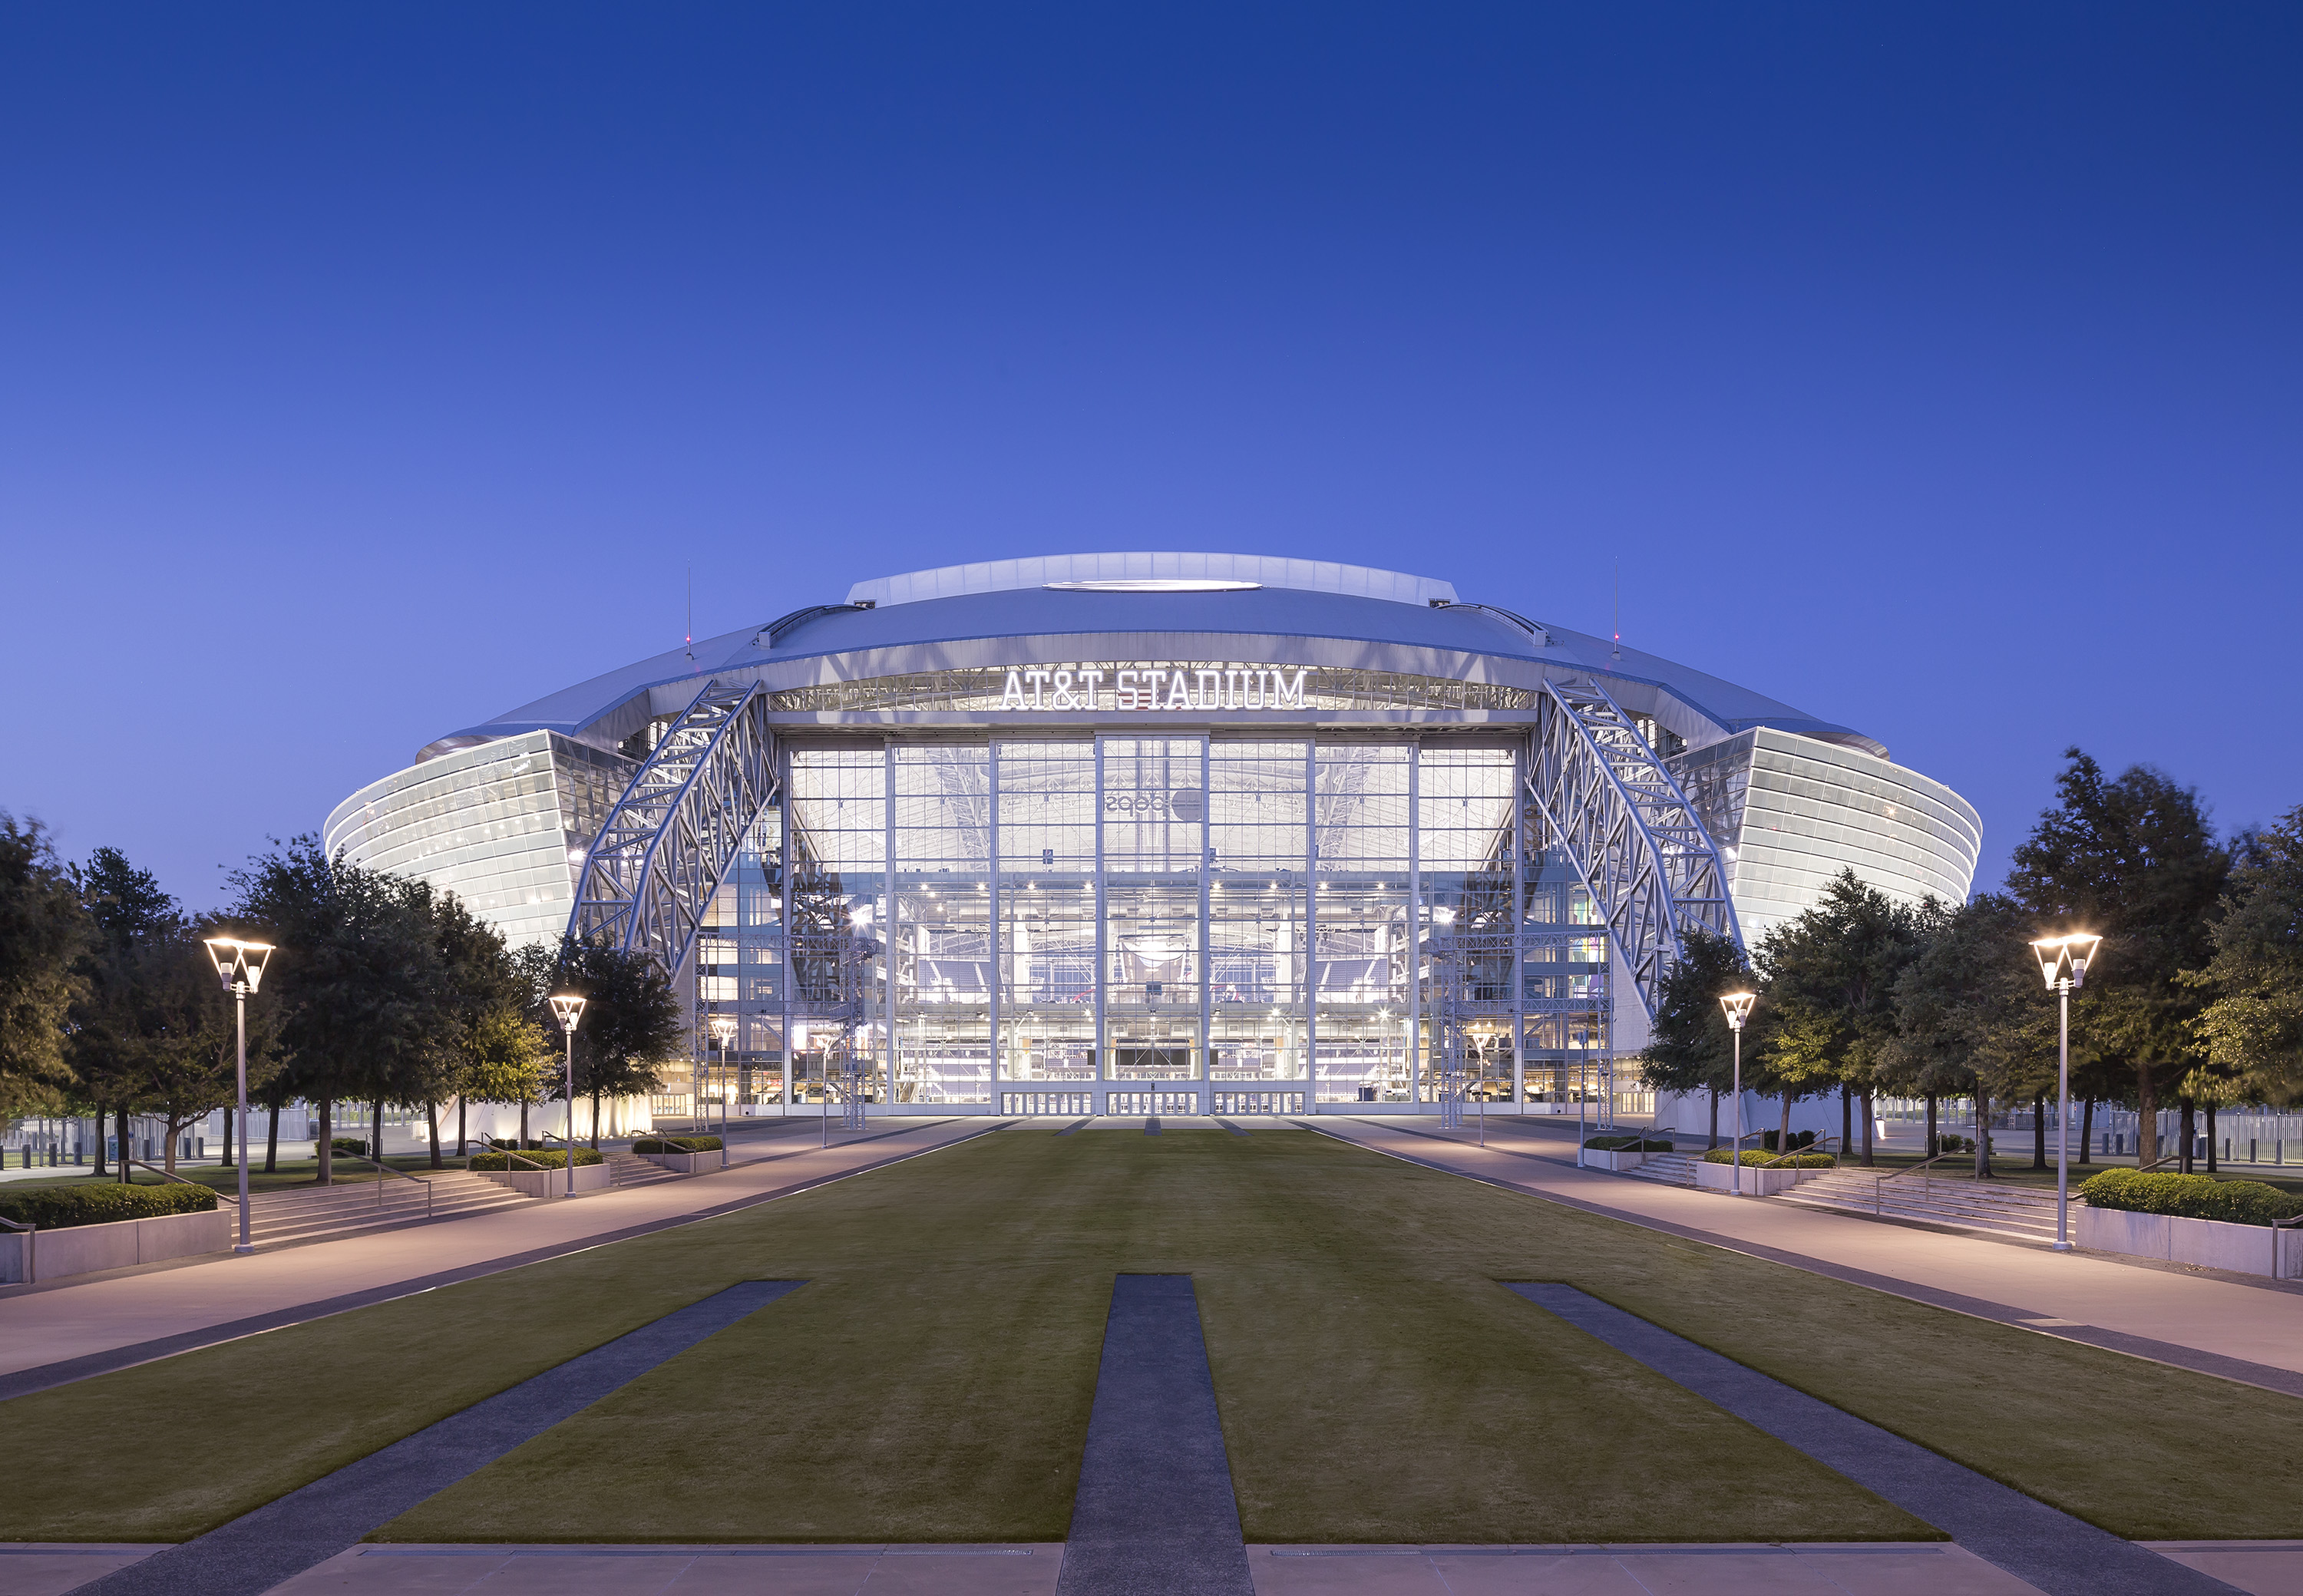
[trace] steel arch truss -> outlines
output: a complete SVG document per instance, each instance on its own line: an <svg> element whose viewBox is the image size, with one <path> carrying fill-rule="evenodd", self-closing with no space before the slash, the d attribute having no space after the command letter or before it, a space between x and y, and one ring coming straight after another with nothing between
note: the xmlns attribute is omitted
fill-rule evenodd
<svg viewBox="0 0 2303 1596"><path fill-rule="evenodd" d="M1699 929L1741 942L1722 858L1687 798L1620 707L1598 685L1572 686L1551 682L1541 696L1529 774L1530 795L1598 904L1650 1019L1655 1016L1660 984L1682 953L1685 936Z"/></svg>
<svg viewBox="0 0 2303 1596"><path fill-rule="evenodd" d="M701 919L748 828L775 792L775 761L765 694L756 684L708 684L664 733L612 811L586 858L569 930L577 938L647 953L671 975L677 975L692 950Z"/></svg>

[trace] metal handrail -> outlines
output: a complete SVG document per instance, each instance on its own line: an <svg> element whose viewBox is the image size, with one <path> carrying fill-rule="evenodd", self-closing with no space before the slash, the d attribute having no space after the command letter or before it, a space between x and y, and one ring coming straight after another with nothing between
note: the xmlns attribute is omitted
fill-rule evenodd
<svg viewBox="0 0 2303 1596"><path fill-rule="evenodd" d="M1753 1167L1762 1169L1784 1168L1785 1161L1810 1155L1819 1154L1830 1156L1833 1161L1832 1168L1836 1170L1844 1152L1843 1140L1839 1153L1829 1152L1832 1143L1842 1139L1825 1136L1801 1146L1791 1148L1782 1152L1774 1159Z"/></svg>
<svg viewBox="0 0 2303 1596"><path fill-rule="evenodd" d="M1921 1174L1920 1186L1923 1194L1930 1190L1929 1178L1925 1173L1934 1164L1944 1159L1959 1157L1972 1157L1971 1153L1944 1151L1906 1169L1873 1176L1875 1186L1875 1215L1883 1212L1884 1187L1886 1183L1914 1174Z"/></svg>
<svg viewBox="0 0 2303 1596"><path fill-rule="evenodd" d="M374 1165L382 1175L391 1175L419 1185L426 1192L426 1219L434 1216L434 1186L432 1182L397 1169L383 1161L380 1156L380 1136L377 1154L348 1154L344 1156L359 1158ZM383 1207L387 1183L380 1178L377 1183L377 1207Z"/></svg>

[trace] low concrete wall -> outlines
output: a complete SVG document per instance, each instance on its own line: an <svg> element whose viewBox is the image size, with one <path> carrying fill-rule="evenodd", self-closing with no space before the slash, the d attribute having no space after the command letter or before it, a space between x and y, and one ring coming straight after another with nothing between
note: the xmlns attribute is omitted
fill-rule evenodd
<svg viewBox="0 0 2303 1596"><path fill-rule="evenodd" d="M554 1169L543 1170L515 1169L508 1170L479 1170L472 1172L531 1197L552 1197L565 1195L568 1186L566 1169ZM577 1193L608 1187L612 1178L609 1167L603 1163L578 1166L574 1171L574 1188Z"/></svg>
<svg viewBox="0 0 2303 1596"><path fill-rule="evenodd" d="M720 1150L691 1153L642 1153L637 1156L668 1170L686 1175L720 1170L724 1167L724 1154Z"/></svg>
<svg viewBox="0 0 2303 1596"><path fill-rule="evenodd" d="M2303 1235L2266 1226L2253 1226L2093 1207L2080 1203L2074 1209L2076 1243L2080 1248L2158 1259L2198 1266L2274 1278L2303 1278Z"/></svg>
<svg viewBox="0 0 2303 1596"><path fill-rule="evenodd" d="M1771 1195L1791 1188L1802 1179L1813 1178L1824 1171L1818 1170L1801 1170L1793 1168L1768 1169L1745 1165L1742 1170L1742 1190L1745 1195ZM1734 1189L1735 1165L1724 1162L1699 1161L1696 1167L1699 1189L1732 1194Z"/></svg>
<svg viewBox="0 0 2303 1596"><path fill-rule="evenodd" d="M226 1250L232 1246L237 1204L205 1212L172 1214L95 1225L37 1230L28 1237L11 1232L0 1240L0 1284L52 1280L71 1276ZM31 1267L28 1277L25 1266L29 1253Z"/></svg>
<svg viewBox="0 0 2303 1596"><path fill-rule="evenodd" d="M1584 1149L1582 1153L1583 1167L1619 1171L1633 1169L1644 1161L1648 1154L1639 1152Z"/></svg>

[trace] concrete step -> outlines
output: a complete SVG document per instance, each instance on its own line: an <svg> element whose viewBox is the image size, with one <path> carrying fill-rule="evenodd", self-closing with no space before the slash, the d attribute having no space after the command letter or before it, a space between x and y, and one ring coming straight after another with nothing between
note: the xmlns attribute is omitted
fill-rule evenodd
<svg viewBox="0 0 2303 1596"><path fill-rule="evenodd" d="M1696 1167L1700 1161L1699 1156L1680 1153L1649 1155L1641 1163L1624 1173L1633 1178L1691 1188L1697 1184Z"/></svg>
<svg viewBox="0 0 2303 1596"><path fill-rule="evenodd" d="M383 1182L253 1194L250 1202L251 1236L257 1246L275 1246L401 1227L431 1220L459 1217L531 1201L510 1188L464 1171L427 1171L408 1179L388 1178Z"/></svg>
<svg viewBox="0 0 2303 1596"><path fill-rule="evenodd" d="M1960 1179L1901 1178L1881 1181L1871 1175L1843 1170L1828 1173L1775 1199L1809 1205L2026 1236L2053 1237L2055 1228L2055 1202L2053 1193Z"/></svg>
<svg viewBox="0 0 2303 1596"><path fill-rule="evenodd" d="M610 1169L612 1185L618 1187L641 1186L685 1178L680 1174L629 1152L609 1149L603 1150L605 1160Z"/></svg>

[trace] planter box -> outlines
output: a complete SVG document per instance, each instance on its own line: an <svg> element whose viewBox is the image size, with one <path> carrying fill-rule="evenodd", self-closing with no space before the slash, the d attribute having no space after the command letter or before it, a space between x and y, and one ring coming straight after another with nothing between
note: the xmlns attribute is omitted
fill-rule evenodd
<svg viewBox="0 0 2303 1596"><path fill-rule="evenodd" d="M485 1170L473 1171L485 1178L504 1185L529 1197L559 1197L566 1194L568 1171L564 1168L541 1170L515 1169L502 1171ZM578 1193L604 1188L611 1185L612 1176L608 1164L578 1165L574 1171L574 1189Z"/></svg>
<svg viewBox="0 0 2303 1596"><path fill-rule="evenodd" d="M1584 1149L1582 1153L1582 1167L1618 1171L1637 1168L1649 1155L1639 1152Z"/></svg>
<svg viewBox="0 0 2303 1596"><path fill-rule="evenodd" d="M1820 1170L1805 1170L1792 1168L1770 1169L1745 1166L1742 1170L1742 1192L1747 1195L1771 1195L1791 1188L1802 1179L1813 1178L1824 1172ZM1734 1191L1735 1165L1700 1161L1696 1164L1698 1189L1731 1194Z"/></svg>
<svg viewBox="0 0 2303 1596"><path fill-rule="evenodd" d="M38 1230L28 1237L11 1232L0 1237L0 1284L52 1280L65 1277L227 1250L232 1246L238 1212L236 1203L205 1212L164 1215L95 1225Z"/></svg>
<svg viewBox="0 0 2303 1596"><path fill-rule="evenodd" d="M691 1153L649 1153L637 1156L668 1170L683 1174L691 1174L720 1170L724 1167L724 1153L719 1150Z"/></svg>
<svg viewBox="0 0 2303 1596"><path fill-rule="evenodd" d="M2083 1249L2158 1259L2236 1272L2284 1279L2303 1278L2303 1233L2261 1227L2093 1207L2074 1203L2074 1242Z"/></svg>

